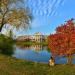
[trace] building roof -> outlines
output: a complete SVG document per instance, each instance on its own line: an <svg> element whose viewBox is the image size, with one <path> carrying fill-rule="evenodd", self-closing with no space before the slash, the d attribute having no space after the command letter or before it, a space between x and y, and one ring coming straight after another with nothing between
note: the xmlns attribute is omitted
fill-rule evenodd
<svg viewBox="0 0 75 75"><path fill-rule="evenodd" d="M33 35L43 35L39 32L37 32Z"/></svg>

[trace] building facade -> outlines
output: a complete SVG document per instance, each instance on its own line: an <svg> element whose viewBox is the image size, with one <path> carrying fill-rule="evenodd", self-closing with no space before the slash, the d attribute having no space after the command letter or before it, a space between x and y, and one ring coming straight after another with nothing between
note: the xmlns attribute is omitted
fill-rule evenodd
<svg viewBox="0 0 75 75"><path fill-rule="evenodd" d="M42 35L42 34L38 32L36 33L32 36L32 41L37 42L43 42L44 40L44 35Z"/></svg>
<svg viewBox="0 0 75 75"><path fill-rule="evenodd" d="M17 41L26 41L39 42L45 42L47 37L45 36L47 35L44 35L39 32L38 32L33 35L29 35L19 36L17 39Z"/></svg>
<svg viewBox="0 0 75 75"><path fill-rule="evenodd" d="M23 35L25 36L20 36L15 40L20 41L31 41L31 37L32 39L31 35Z"/></svg>

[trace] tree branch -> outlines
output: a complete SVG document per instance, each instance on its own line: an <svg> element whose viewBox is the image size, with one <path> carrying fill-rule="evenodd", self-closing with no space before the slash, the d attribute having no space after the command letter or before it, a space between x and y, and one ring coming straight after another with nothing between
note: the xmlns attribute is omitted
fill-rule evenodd
<svg viewBox="0 0 75 75"><path fill-rule="evenodd" d="M6 13L9 11L7 9L6 11L3 15L3 16L0 28L0 33L5 23L4 21Z"/></svg>

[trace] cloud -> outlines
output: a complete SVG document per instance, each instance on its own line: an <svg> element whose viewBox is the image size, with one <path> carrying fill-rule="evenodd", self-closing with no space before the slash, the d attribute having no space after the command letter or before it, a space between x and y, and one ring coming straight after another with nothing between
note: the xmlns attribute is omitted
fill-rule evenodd
<svg viewBox="0 0 75 75"><path fill-rule="evenodd" d="M41 3L41 0L37 0L38 5L42 4Z"/></svg>
<svg viewBox="0 0 75 75"><path fill-rule="evenodd" d="M48 11L46 10L43 11L44 15L47 15Z"/></svg>
<svg viewBox="0 0 75 75"><path fill-rule="evenodd" d="M38 29L41 27L44 27L50 24L49 18L47 18L43 16L43 17L38 18L40 17L38 17L34 19L31 25L32 28L37 28L35 29L39 28ZM39 21L38 22L38 20L39 20Z"/></svg>
<svg viewBox="0 0 75 75"><path fill-rule="evenodd" d="M61 5L64 5L67 1L68 0L62 0Z"/></svg>
<svg viewBox="0 0 75 75"><path fill-rule="evenodd" d="M48 15L54 16L57 10L60 6L60 5L64 5L66 1L67 0L26 0L29 2L27 3L29 7L30 7L32 11L34 16L38 15L39 16L45 16L43 15L50 16Z"/></svg>

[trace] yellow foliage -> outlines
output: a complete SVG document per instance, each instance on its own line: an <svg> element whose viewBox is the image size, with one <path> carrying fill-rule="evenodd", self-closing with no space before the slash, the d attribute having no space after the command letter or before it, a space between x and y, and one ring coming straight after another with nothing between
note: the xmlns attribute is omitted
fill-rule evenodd
<svg viewBox="0 0 75 75"><path fill-rule="evenodd" d="M0 12L1 10L0 15L0 24L1 24L5 25L4 24L14 25L14 26L19 28L20 27L24 27L22 28L27 27L29 26L30 17L29 13L31 12L27 12L27 10L23 8L21 8L17 5L19 4L18 1L22 2L21 1L23 0L1 0L0 7Z"/></svg>

